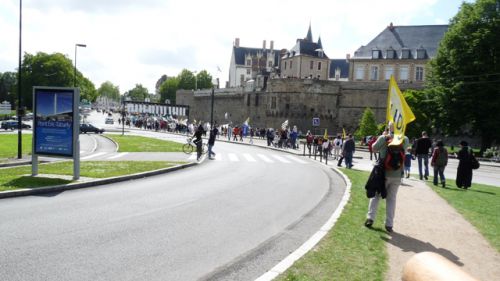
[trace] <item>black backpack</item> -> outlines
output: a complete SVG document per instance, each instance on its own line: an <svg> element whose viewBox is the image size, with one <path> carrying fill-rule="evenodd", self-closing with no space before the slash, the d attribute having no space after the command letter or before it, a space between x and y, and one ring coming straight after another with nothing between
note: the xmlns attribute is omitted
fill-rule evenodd
<svg viewBox="0 0 500 281"><path fill-rule="evenodd" d="M404 150L402 144L398 145L388 145L387 148L387 152L384 163L385 163L385 168L388 170L398 170L403 166L404 162Z"/></svg>

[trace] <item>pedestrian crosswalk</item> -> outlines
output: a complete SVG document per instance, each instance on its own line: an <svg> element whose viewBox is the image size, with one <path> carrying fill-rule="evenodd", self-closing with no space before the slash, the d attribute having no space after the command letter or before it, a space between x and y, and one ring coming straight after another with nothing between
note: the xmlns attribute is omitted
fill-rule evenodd
<svg viewBox="0 0 500 281"><path fill-rule="evenodd" d="M234 162L265 163L273 163L296 164L305 164L310 163L300 158L300 156L288 155L269 154L265 154L235 153L217 153L213 160L217 161ZM196 161L196 153L194 153L187 159L191 161Z"/></svg>

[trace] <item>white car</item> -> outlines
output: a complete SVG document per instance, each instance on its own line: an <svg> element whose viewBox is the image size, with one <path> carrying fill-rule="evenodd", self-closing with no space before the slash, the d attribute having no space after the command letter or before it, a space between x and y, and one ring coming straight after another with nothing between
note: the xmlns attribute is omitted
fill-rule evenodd
<svg viewBox="0 0 500 281"><path fill-rule="evenodd" d="M114 124L114 119L111 117L107 117L105 120L105 124Z"/></svg>

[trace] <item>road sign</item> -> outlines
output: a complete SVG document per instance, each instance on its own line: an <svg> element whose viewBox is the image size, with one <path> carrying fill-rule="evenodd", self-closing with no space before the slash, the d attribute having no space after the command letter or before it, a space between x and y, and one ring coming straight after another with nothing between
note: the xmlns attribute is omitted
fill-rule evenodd
<svg viewBox="0 0 500 281"><path fill-rule="evenodd" d="M320 118L315 117L315 118L312 119L312 126L315 127L319 127L320 125Z"/></svg>

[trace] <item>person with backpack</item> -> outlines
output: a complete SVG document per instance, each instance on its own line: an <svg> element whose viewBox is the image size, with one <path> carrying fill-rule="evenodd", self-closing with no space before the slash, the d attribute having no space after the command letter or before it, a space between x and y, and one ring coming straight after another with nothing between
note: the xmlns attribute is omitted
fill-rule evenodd
<svg viewBox="0 0 500 281"><path fill-rule="evenodd" d="M385 172L386 205L385 230L390 233L394 231L393 230L396 202L396 198L399 187L401 183L401 179L403 171L404 159L404 152L409 146L409 141L406 135L403 139L401 144L396 145L392 144L394 128L391 122L388 126L389 130L379 137L372 147L374 152L379 154L379 161L383 161ZM369 228L371 228L376 217L379 201L382 198L380 192L373 197L369 199L367 218L364 225Z"/></svg>
<svg viewBox="0 0 500 281"><path fill-rule="evenodd" d="M457 169L456 183L457 187L467 189L471 186L472 178L473 175L472 170L472 152L469 147L466 141L462 140L460 143L461 148L457 155L459 162Z"/></svg>
<svg viewBox="0 0 500 281"><path fill-rule="evenodd" d="M434 174L433 183L434 185L438 185L438 175L439 175L441 182L442 187L445 188L446 185L445 180L444 171L448 161L448 152L446 148L445 149L444 144L442 140L438 140L432 154L431 163L431 165L434 169Z"/></svg>

